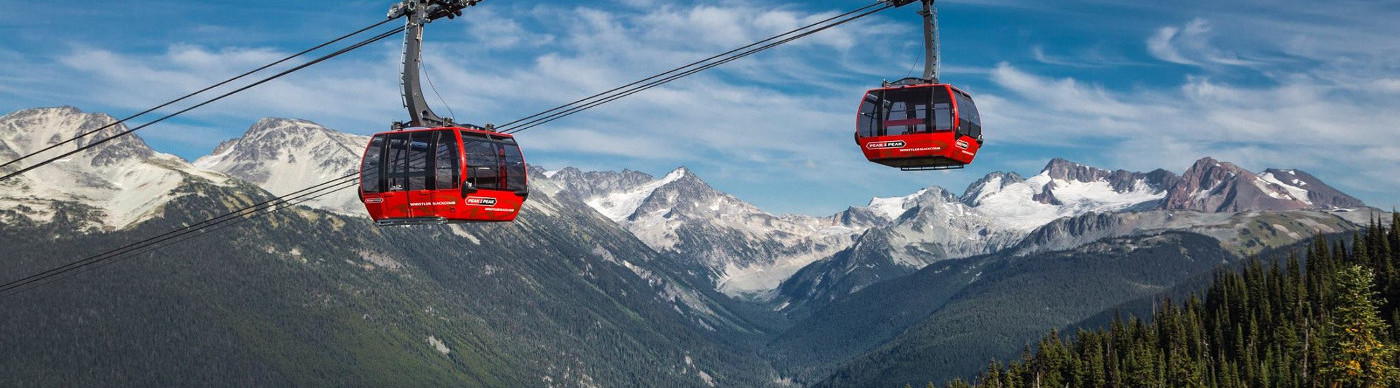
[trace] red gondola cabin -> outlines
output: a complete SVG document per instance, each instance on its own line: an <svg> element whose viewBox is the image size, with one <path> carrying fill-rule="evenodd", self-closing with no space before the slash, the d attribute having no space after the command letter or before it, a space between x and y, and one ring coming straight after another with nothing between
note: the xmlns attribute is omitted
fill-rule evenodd
<svg viewBox="0 0 1400 388"><path fill-rule="evenodd" d="M511 135L476 129L450 127L413 129L375 134L371 140L362 161L360 197L372 218L381 225L426 224L468 222L507 222L515 219L528 193L526 164L519 147Z"/></svg>
<svg viewBox="0 0 1400 388"><path fill-rule="evenodd" d="M907 170L929 170L961 168L972 162L982 143L980 118L972 98L966 93L950 85L931 83L914 77L881 88L868 91L860 105L856 136L856 141L869 161Z"/></svg>

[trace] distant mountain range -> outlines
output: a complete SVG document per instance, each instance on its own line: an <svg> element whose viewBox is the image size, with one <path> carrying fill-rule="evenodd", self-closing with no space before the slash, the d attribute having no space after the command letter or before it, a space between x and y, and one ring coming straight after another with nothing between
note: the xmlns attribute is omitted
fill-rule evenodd
<svg viewBox="0 0 1400 388"><path fill-rule="evenodd" d="M161 249L0 299L0 349L12 356L0 358L0 385L77 385L191 386L224 383L266 386L306 385L441 386L637 386L659 384L682 386L765 386L781 378L748 348L766 336L757 329L762 312L731 301L691 277L615 223L545 180L539 180L518 221L507 225L378 228L362 216L340 214L337 200L318 204L334 211L296 207ZM242 142L226 143L218 155L199 161L216 172L149 149L136 136L123 138L111 148L47 166L0 185L0 241L6 241L0 281L6 282L192 224L343 174L346 168L326 160L357 160L359 156L335 143L347 138L297 120L264 120ZM61 108L19 111L0 118L0 148L11 157L113 122L112 117ZM279 173L297 173L306 185L298 186Z"/></svg>
<svg viewBox="0 0 1400 388"><path fill-rule="evenodd" d="M1203 158L1181 173L1111 171L1056 158L1030 179L1005 171L989 174L958 193L934 185L904 197L878 198L830 216L774 215L712 187L683 166L660 178L634 171L531 170L532 195L516 224L383 229L370 226L353 190L322 198L282 219L271 217L244 232L265 244L206 238L225 258L269 255L294 263L308 255L329 261L309 267L257 261L219 276L314 276L324 280L311 290L297 291L289 284L273 287L287 292L311 292L337 300L362 301L369 296L355 289L391 282L385 293L432 299L470 298L457 306L455 321L476 323L441 327L474 333L522 318L550 323L481 340L513 349L495 368L458 360L456 366L424 367L436 376L493 374L496 367L517 368L492 382L556 385L628 385L668 381L683 385L902 384L936 376L910 369L924 352L965 346L988 358L1012 353L1047 328L1064 326L1249 255L1305 240L1318 233L1343 233L1367 222L1375 210L1302 171L1270 169L1256 174L1229 163ZM83 241L122 241L199 221L199 216L355 173L367 137L336 132L307 121L268 118L193 163L155 152L133 135L0 184L0 230L9 236L68 245ZM0 118L0 160L8 160L114 121L111 117L64 108L22 110ZM1118 285L1118 294L1094 293L1062 313L1015 318L1014 325L986 325L984 319L1010 310L974 306L1026 306L1027 293L1073 297L1046 289L1094 278ZM26 253L46 258L26 260L2 282L83 253L80 245L60 251L33 247ZM606 357L608 341L624 341L625 353L649 365L666 365L666 372L640 372L624 358ZM52 317L32 314L0 320L0 328L24 327ZM339 242L336 252L359 252L343 258L305 246L308 239ZM986 360L952 363L940 372L954 377L984 365ZM285 353L261 351L247 361L277 367ZM16 353L34 352L47 333L21 337ZM425 328L424 320L395 318L383 327ZM1139 270L1113 266L1115 257L1143 257ZM360 346L345 339L317 344L324 352ZM945 326L948 318L978 316L973 327ZM140 292L186 292L157 283ZM377 280L365 284L355 273L369 269ZM84 304L57 297L53 315L66 303ZM129 316L119 324L140 325L144 320ZM173 258L157 255L144 269ZM1177 254L1210 260L1184 263ZM492 349L478 348L473 356L488 357ZM128 287L99 281L93 288ZM1146 277L1138 271L1172 270ZM0 361L0 371L20 366ZM283 314L275 307L259 314Z"/></svg>

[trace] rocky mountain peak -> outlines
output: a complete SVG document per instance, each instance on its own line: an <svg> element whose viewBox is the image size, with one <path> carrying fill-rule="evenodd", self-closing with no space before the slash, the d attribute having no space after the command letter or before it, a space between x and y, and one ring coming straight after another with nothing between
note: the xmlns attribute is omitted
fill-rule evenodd
<svg viewBox="0 0 1400 388"><path fill-rule="evenodd" d="M1246 175L1253 175L1250 172L1232 163L1219 161L1210 157L1205 157L1194 163L1182 176L1183 180L1192 181L1196 181L1199 186L1210 186L1237 176Z"/></svg>
<svg viewBox="0 0 1400 388"><path fill-rule="evenodd" d="M261 119L249 128L244 136L255 135L265 133L273 133L302 134L313 132L324 132L330 130L316 123L306 120L269 117Z"/></svg>
<svg viewBox="0 0 1400 388"><path fill-rule="evenodd" d="M82 220L86 226L113 229L125 228L158 215L165 203L180 194L174 191L193 177L216 184L222 184L227 177L198 170L180 158L155 152L135 134L128 134L103 143L91 149L40 167L11 181L0 195L0 208L30 209L14 214L35 221L50 221L55 203L65 202L96 210L90 218ZM22 110L0 117L0 155L14 158L35 152L87 133L92 133L77 141L63 145L36 157L34 162L107 139L129 129L110 116L98 113L85 113L73 106Z"/></svg>
<svg viewBox="0 0 1400 388"><path fill-rule="evenodd" d="M211 154L194 161L195 166L205 169L222 172L257 185L275 194L285 194L301 189L314 182L323 182L355 173L358 169L361 156L370 138L336 131L306 120L274 118L264 118L254 124L239 138L222 142ZM353 191L345 190L318 199L308 204L314 207L351 214L358 214L364 211Z"/></svg>
<svg viewBox="0 0 1400 388"><path fill-rule="evenodd" d="M1222 162L1208 157L1199 160L1182 175L1180 181L1172 187L1164 200L1163 207L1169 210L1189 210L1211 212L1232 212L1274 210L1296 210L1329 206L1311 202L1308 189L1277 180L1278 174L1269 174L1270 179L1265 179L1232 163ZM1301 181L1301 179L1285 177L1285 179ZM1339 203L1348 203L1344 198Z"/></svg>
<svg viewBox="0 0 1400 388"><path fill-rule="evenodd" d="M674 170L661 179L663 181L668 181L673 185L697 186L701 186L705 189L714 190L711 186L687 168L683 166Z"/></svg>
<svg viewBox="0 0 1400 388"><path fill-rule="evenodd" d="M1293 170L1268 169L1259 175L1261 179L1280 186L1289 192L1293 197L1306 200L1316 207L1324 209L1347 209L1364 207L1365 205L1361 200L1344 193L1328 185L1319 179L1301 170Z"/></svg>
<svg viewBox="0 0 1400 388"><path fill-rule="evenodd" d="M547 172L543 175L560 185L565 191L578 196L580 200L585 200L605 194L635 189L656 179L652 176L642 172L630 170L614 171L585 171L572 167L567 167L560 170Z"/></svg>
<svg viewBox="0 0 1400 388"><path fill-rule="evenodd" d="M1154 180L1147 174L1127 171L1122 169L1111 171L1068 161L1061 158L1054 158L1037 176L1032 178L1031 185L1037 187L1032 198L1035 202L1056 206L1065 206L1075 202L1089 201L1096 202L1097 200L1085 196L1102 196L1110 192L1127 196L1123 199L1134 199L1144 201L1154 200L1167 188L1161 182L1170 180L1170 176L1159 176Z"/></svg>
<svg viewBox="0 0 1400 388"><path fill-rule="evenodd" d="M681 210L680 214L698 218L709 218L716 217L717 212L732 212L739 208L745 213L762 213L762 211L751 205L715 189L684 167L680 167L646 187L656 187L650 191L628 218L631 221L636 221L651 214Z"/></svg>
<svg viewBox="0 0 1400 388"><path fill-rule="evenodd" d="M0 117L0 154L12 159L29 154L93 131L98 131L50 152L55 154L90 145L129 130L125 125L111 125L118 120L108 115L100 113L86 113L75 107L64 107L26 109ZM106 142L78 157L85 160L90 167L111 166L127 161L147 159L157 154L137 134L129 134Z"/></svg>
<svg viewBox="0 0 1400 388"><path fill-rule="evenodd" d="M867 228L883 225L890 222L879 214L867 207L857 207L853 206L833 216L831 221L835 225L841 225L850 227Z"/></svg>
<svg viewBox="0 0 1400 388"><path fill-rule="evenodd" d="M356 156L362 151L367 139L362 142L358 139L352 144L345 144L348 135L332 130L310 121L293 119L273 118L263 118L253 125L234 144L240 145L241 159L261 160L280 157L276 152L283 151L300 150L309 146L314 147L329 140L336 148ZM226 152L235 146L224 146L230 142L226 142L219 147ZM213 155L221 154L217 148Z"/></svg>
<svg viewBox="0 0 1400 388"><path fill-rule="evenodd" d="M1046 175L1053 179L1077 181L1082 182L1091 182L1103 179L1111 174L1109 171L1089 166L1074 162L1061 158L1054 158L1042 169L1041 173Z"/></svg>
<svg viewBox="0 0 1400 388"><path fill-rule="evenodd" d="M986 196L1003 190L1012 185L1025 182L1025 178L1013 172L1011 173L997 171L988 174L982 178L968 186L960 198L961 201L969 206L978 206Z"/></svg>
<svg viewBox="0 0 1400 388"><path fill-rule="evenodd" d="M1175 183L1176 175L1168 171L1161 169L1146 174L1119 169L1111 171L1081 164L1061 158L1056 158L1051 160L1043 170L1041 174L1055 180L1089 183L1101 181L1107 182L1115 192L1124 193L1140 189L1138 184L1145 183L1148 189L1156 191L1166 190L1171 184Z"/></svg>

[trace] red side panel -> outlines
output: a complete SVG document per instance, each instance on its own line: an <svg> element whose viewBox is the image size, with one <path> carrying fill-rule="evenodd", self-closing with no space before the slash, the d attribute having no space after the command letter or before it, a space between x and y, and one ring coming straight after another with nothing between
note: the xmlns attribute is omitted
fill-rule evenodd
<svg viewBox="0 0 1400 388"><path fill-rule="evenodd" d="M510 191L482 190L469 195L464 199L460 197L460 192L456 195L461 204L454 209L450 219L466 219L499 222L515 220L523 203L523 198Z"/></svg>
<svg viewBox="0 0 1400 388"><path fill-rule="evenodd" d="M960 139L954 139L955 132L936 132L919 134L871 137L858 139L865 156L869 161L901 167L914 167L919 159L929 160L925 164L940 165L935 159L949 159L945 162L955 162L961 164L971 164L980 147L974 138L964 136ZM885 161L907 160L908 163L894 162L894 165Z"/></svg>
<svg viewBox="0 0 1400 388"><path fill-rule="evenodd" d="M377 221L384 219L397 218L409 218L413 216L410 210L408 193L404 191L396 191L382 193L364 194L363 199L371 218Z"/></svg>

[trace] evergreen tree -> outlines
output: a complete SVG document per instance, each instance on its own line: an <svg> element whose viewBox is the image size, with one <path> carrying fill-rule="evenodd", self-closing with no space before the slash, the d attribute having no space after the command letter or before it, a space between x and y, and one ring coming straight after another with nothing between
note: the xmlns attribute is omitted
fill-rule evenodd
<svg viewBox="0 0 1400 388"><path fill-rule="evenodd" d="M1396 347L1381 340L1389 326L1380 318L1373 288L1374 272L1360 265L1351 265L1336 274L1336 292L1334 313L1330 322L1327 361L1320 370L1333 386L1356 387L1386 387L1400 381L1395 364ZM1358 255L1365 250L1357 249Z"/></svg>

